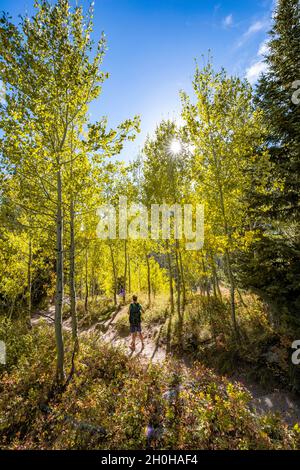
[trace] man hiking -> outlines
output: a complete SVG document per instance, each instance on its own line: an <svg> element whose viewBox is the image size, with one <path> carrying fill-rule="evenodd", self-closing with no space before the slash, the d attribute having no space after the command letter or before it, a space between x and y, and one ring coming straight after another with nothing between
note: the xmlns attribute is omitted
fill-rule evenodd
<svg viewBox="0 0 300 470"><path fill-rule="evenodd" d="M142 349L144 348L144 344L143 337L141 329L141 312L145 312L144 311L142 307L138 302L137 304L137 296L133 294L132 300L134 301L130 304L129 311L129 315L130 329L132 340L130 347L130 348L133 352L135 350L135 346L136 334L139 333L139 337L141 341L142 345Z"/></svg>

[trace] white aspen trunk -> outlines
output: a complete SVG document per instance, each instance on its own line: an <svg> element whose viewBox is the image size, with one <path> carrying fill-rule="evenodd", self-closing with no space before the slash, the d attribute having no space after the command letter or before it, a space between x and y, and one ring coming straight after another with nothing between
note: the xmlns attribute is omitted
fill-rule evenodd
<svg viewBox="0 0 300 470"><path fill-rule="evenodd" d="M70 261L70 275L69 279L70 299L70 309L72 324L72 337L75 342L78 338L78 327L77 323L76 302L76 297L75 274L75 243L74 220L74 202L72 197L70 205L70 258L69 263Z"/></svg>
<svg viewBox="0 0 300 470"><path fill-rule="evenodd" d="M29 234L28 255L28 270L27 275L28 295L28 328L32 328L31 322L32 304L32 237L30 232Z"/></svg>
<svg viewBox="0 0 300 470"><path fill-rule="evenodd" d="M62 319L63 297L63 223L62 200L62 184L61 171L60 168L57 172L57 203L56 226L57 261L56 266L56 292L55 315L55 333L57 353L57 362L56 377L59 384L63 383L64 377L64 346L62 328Z"/></svg>
<svg viewBox="0 0 300 470"><path fill-rule="evenodd" d="M150 265L148 255L146 254L147 272L147 283L148 301L148 306L152 305L151 304L151 278Z"/></svg>

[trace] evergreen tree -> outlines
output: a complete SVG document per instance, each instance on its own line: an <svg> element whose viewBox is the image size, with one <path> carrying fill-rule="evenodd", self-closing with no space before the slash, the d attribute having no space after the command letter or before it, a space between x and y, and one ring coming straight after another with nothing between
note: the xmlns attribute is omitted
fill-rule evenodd
<svg viewBox="0 0 300 470"><path fill-rule="evenodd" d="M275 324L284 324L300 325L299 317L300 297L300 248L299 223L300 205L299 201L300 149L300 106L298 97L300 62L300 9L298 0L279 0L274 16L274 24L269 34L268 51L265 59L268 67L267 71L259 81L256 94L256 102L262 111L265 127L265 143L269 150L271 168L268 179L263 190L262 189L259 167L255 167L255 177L252 190L248 197L253 223L260 231L260 238L251 246L249 251L242 260L242 281L246 287L252 287L272 306L271 317Z"/></svg>
<svg viewBox="0 0 300 470"><path fill-rule="evenodd" d="M280 0L275 12L274 25L270 32L269 51L266 57L268 72L262 76L257 89L257 102L264 113L267 132L266 139L270 149L271 160L274 165L274 170L277 180L281 182L267 197L272 199L270 206L270 214L278 219L289 220L296 219L300 212L299 192L300 184L300 131L299 127L300 115L300 106L297 98L296 83L300 76L300 9L298 0Z"/></svg>

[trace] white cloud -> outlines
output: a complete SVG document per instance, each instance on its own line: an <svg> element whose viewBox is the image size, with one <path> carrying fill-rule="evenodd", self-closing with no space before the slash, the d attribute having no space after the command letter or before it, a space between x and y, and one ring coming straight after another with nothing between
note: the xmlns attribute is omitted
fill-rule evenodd
<svg viewBox="0 0 300 470"><path fill-rule="evenodd" d="M252 84L254 84L258 79L260 74L267 71L267 65L264 60L264 58L268 52L269 50L268 40L267 39L261 43L258 50L257 55L258 60L252 63L252 65L246 69L246 71L245 75L248 81Z"/></svg>
<svg viewBox="0 0 300 470"><path fill-rule="evenodd" d="M249 26L248 30L244 33L244 37L248 38L248 37L253 35L260 31L261 31L265 28L266 24L265 22L261 21L256 21Z"/></svg>
<svg viewBox="0 0 300 470"><path fill-rule="evenodd" d="M268 40L266 40L262 42L259 47L258 54L260 56L264 56L268 54L269 49Z"/></svg>
<svg viewBox="0 0 300 470"><path fill-rule="evenodd" d="M233 16L234 15L230 14L228 15L223 19L222 23L224 27L231 27L233 24Z"/></svg>
<svg viewBox="0 0 300 470"><path fill-rule="evenodd" d="M251 65L246 71L246 73L245 75L248 81L252 84L254 84L258 79L261 74L261 73L266 72L267 68L267 64L262 60L259 60Z"/></svg>
<svg viewBox="0 0 300 470"><path fill-rule="evenodd" d="M251 37L259 32L266 30L269 24L267 21L255 21L255 22L251 24L247 30L242 36L238 44L238 47L240 47Z"/></svg>

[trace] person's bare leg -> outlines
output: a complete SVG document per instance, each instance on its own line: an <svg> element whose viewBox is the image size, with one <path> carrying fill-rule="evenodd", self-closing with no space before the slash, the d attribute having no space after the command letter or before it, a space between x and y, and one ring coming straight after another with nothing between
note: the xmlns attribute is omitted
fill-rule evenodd
<svg viewBox="0 0 300 470"><path fill-rule="evenodd" d="M136 337L136 333L134 333L136 332L132 333L131 338L132 336L131 346L130 346L133 352L135 349L135 343Z"/></svg>
<svg viewBox="0 0 300 470"><path fill-rule="evenodd" d="M144 340L142 332L139 332L139 337L141 341L142 345L142 348L144 348Z"/></svg>

